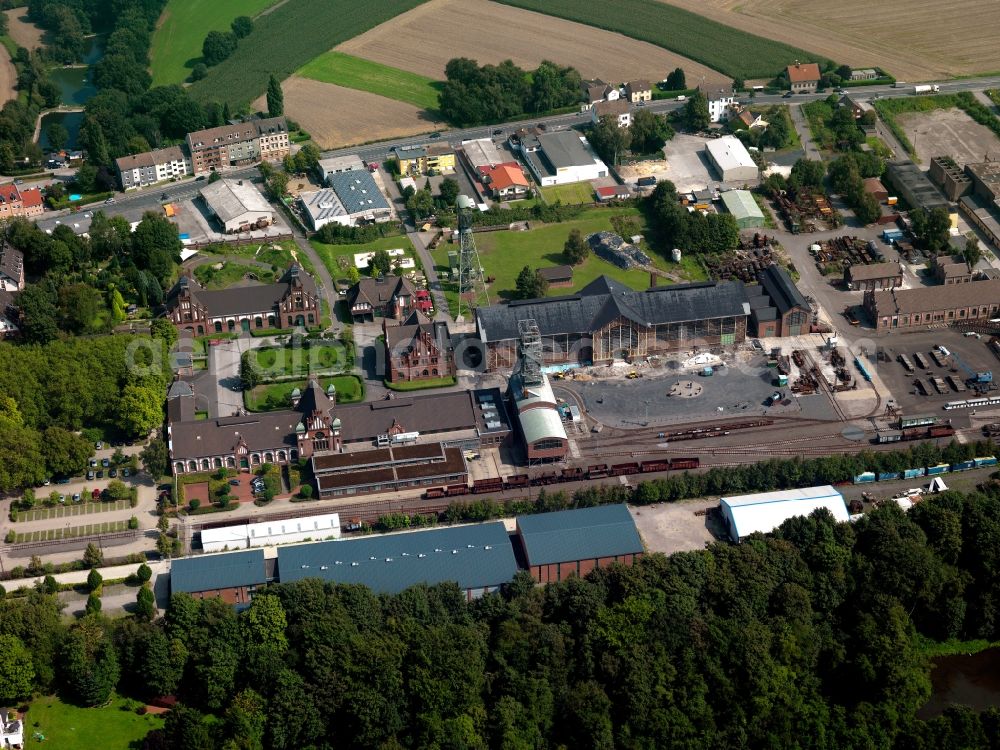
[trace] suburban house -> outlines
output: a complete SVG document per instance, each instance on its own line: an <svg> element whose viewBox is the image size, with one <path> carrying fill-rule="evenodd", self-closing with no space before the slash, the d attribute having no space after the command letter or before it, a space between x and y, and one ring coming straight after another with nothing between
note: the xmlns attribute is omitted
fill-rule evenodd
<svg viewBox="0 0 1000 750"><path fill-rule="evenodd" d="M329 187L317 191L301 193L299 197L300 203L314 231L331 222L347 227L389 221L393 214L389 203L379 188L372 175L365 169L329 173L325 180Z"/></svg>
<svg viewBox="0 0 1000 750"><path fill-rule="evenodd" d="M23 721L15 710L3 709L0 713L0 748L19 748L24 747L24 725Z"/></svg>
<svg viewBox="0 0 1000 750"><path fill-rule="evenodd" d="M373 278L369 277L361 278L347 293L347 304L354 322L373 322L376 315L402 322L416 309L416 289L406 277L394 276Z"/></svg>
<svg viewBox="0 0 1000 750"><path fill-rule="evenodd" d="M16 185L12 183L0 185L0 220L21 216L28 217L41 215L44 211L44 200L40 190L36 188L22 190Z"/></svg>
<svg viewBox="0 0 1000 750"><path fill-rule="evenodd" d="M648 102L652 100L652 87L649 81L642 79L626 82L625 87L626 98L632 103L635 104L642 102Z"/></svg>
<svg viewBox="0 0 1000 750"><path fill-rule="evenodd" d="M852 69L850 77L850 81L857 81L874 80L879 77L878 70L871 68L866 69Z"/></svg>
<svg viewBox="0 0 1000 750"><path fill-rule="evenodd" d="M599 79L582 81L583 92L586 98L587 104L592 104L603 101L614 101L620 99L620 92L618 88Z"/></svg>
<svg viewBox="0 0 1000 750"><path fill-rule="evenodd" d="M908 289L896 289L864 292L864 309L875 322L877 331L903 328L920 327L935 323L950 323L967 320L986 320L1000 315L1000 280L991 279L962 284L954 284Z"/></svg>
<svg viewBox="0 0 1000 750"><path fill-rule="evenodd" d="M597 124L601 118L606 117L610 118L616 123L619 128L628 128L631 124L631 104L627 101L622 99L618 99L613 101L602 101L591 105L591 118L593 123Z"/></svg>
<svg viewBox="0 0 1000 750"><path fill-rule="evenodd" d="M399 163L399 174L406 176L415 176L454 172L456 165L456 153L449 145L443 143L426 145L398 146L392 149L393 154Z"/></svg>
<svg viewBox="0 0 1000 750"><path fill-rule="evenodd" d="M743 109L733 118L748 129L761 128L767 128L768 122L763 119L762 115L758 114L754 114L748 109Z"/></svg>
<svg viewBox="0 0 1000 750"><path fill-rule="evenodd" d="M758 167L741 141L734 136L728 135L720 138L708 141L704 147L709 160L724 182L754 181L758 179Z"/></svg>
<svg viewBox="0 0 1000 750"><path fill-rule="evenodd" d="M544 186L571 183L595 179L608 176L608 168L595 153L585 138L570 130L542 134L535 137L527 136L519 140L519 146L527 166L538 184Z"/></svg>
<svg viewBox="0 0 1000 750"><path fill-rule="evenodd" d="M746 323L750 312L743 284L739 282L705 282L655 287L639 291L632 289L609 277L601 276L574 294L490 305L476 309L476 331L486 350L487 370L511 368L518 356L520 340L519 321L535 319L542 341L546 364L607 362L643 358L652 354L688 349L693 346L705 347L724 346L742 343L746 336Z"/></svg>
<svg viewBox="0 0 1000 750"><path fill-rule="evenodd" d="M713 123L719 123L728 119L733 110L736 106L734 97L730 96L708 100L709 120Z"/></svg>
<svg viewBox="0 0 1000 750"><path fill-rule="evenodd" d="M394 382L406 382L435 379L455 376L456 367L450 333L446 321L430 321L423 313L415 310L400 324L391 326L387 320L383 320L383 329L388 381Z"/></svg>
<svg viewBox="0 0 1000 750"><path fill-rule="evenodd" d="M509 200L519 198L525 195L530 188L530 183L521 166L515 161L509 161L501 164L481 166L477 167L477 172L485 189L494 200Z"/></svg>
<svg viewBox="0 0 1000 750"><path fill-rule="evenodd" d="M19 314L16 304L16 298L19 293L0 289L0 339L11 337L17 334L19 329L17 325Z"/></svg>
<svg viewBox="0 0 1000 750"><path fill-rule="evenodd" d="M226 233L238 233L266 227L274 222L274 210L257 188L248 180L227 180L223 179L207 185L199 191L210 213L218 219Z"/></svg>
<svg viewBox="0 0 1000 750"><path fill-rule="evenodd" d="M787 67L787 74L790 85L790 89L793 93L806 92L815 92L821 77L818 63L807 63L803 64L797 62Z"/></svg>
<svg viewBox="0 0 1000 750"><path fill-rule="evenodd" d="M853 264L844 268L844 282L848 289L866 291L897 288L902 286L903 276L902 265L896 261L872 264Z"/></svg>
<svg viewBox="0 0 1000 750"><path fill-rule="evenodd" d="M180 330L186 330L198 336L214 333L315 326L319 323L321 316L320 300L314 280L299 266L292 264L277 283L236 287L220 290L206 290L190 275L182 275L166 297L167 317Z"/></svg>
<svg viewBox="0 0 1000 750"><path fill-rule="evenodd" d="M24 257L21 251L9 245L4 237L0 242L0 290L9 291L19 291L24 289L25 285Z"/></svg>
<svg viewBox="0 0 1000 750"><path fill-rule="evenodd" d="M191 161L177 145L138 154L126 156L116 159L115 164L119 182L124 191L187 175L192 171Z"/></svg>
<svg viewBox="0 0 1000 750"><path fill-rule="evenodd" d="M189 133L186 137L186 144L191 160L191 170L194 175L201 175L233 167L253 165L259 162L280 159L289 154L290 146L287 124L283 117L247 120L243 122L206 129Z"/></svg>
<svg viewBox="0 0 1000 750"><path fill-rule="evenodd" d="M336 157L326 158L318 160L317 168L320 177L323 184L327 184L329 177L334 174L353 171L365 171L366 169L363 161L356 154Z"/></svg>
<svg viewBox="0 0 1000 750"><path fill-rule="evenodd" d="M595 194L599 202L609 202L617 200L626 200L632 197L632 193L630 189L627 185L616 185L610 186L600 186L595 189Z"/></svg>
<svg viewBox="0 0 1000 750"><path fill-rule="evenodd" d="M809 333L809 317L811 309L808 303L792 281L785 269L777 265L771 265L758 274L758 287L746 287L751 311L751 329L757 337L780 337L801 335Z"/></svg>

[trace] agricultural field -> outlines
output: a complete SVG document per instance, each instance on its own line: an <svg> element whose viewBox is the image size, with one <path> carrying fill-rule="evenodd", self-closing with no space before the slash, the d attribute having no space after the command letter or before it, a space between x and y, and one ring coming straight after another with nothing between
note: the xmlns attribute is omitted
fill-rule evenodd
<svg viewBox="0 0 1000 750"><path fill-rule="evenodd" d="M745 79L770 78L796 60L811 60L815 56L798 47L771 40L731 26L722 25L703 16L656 0L594 0L584 3L573 0L498 0L503 3L608 30L664 48L726 74L730 79L736 77ZM689 83L695 80L691 72L686 70Z"/></svg>
<svg viewBox="0 0 1000 750"><path fill-rule="evenodd" d="M693 12L715 21L790 45L805 47L819 57L858 67L879 66L902 81L919 81L1000 70L1000 47L994 42L1000 33L1000 13L985 11L979 0L956 0L945 7L935 0L887 0L878 4L862 0L846 0L817 9L816 4L803 0L662 0L666 4Z"/></svg>
<svg viewBox="0 0 1000 750"><path fill-rule="evenodd" d="M285 113L310 134L314 142L323 150L380 140L428 133L442 127L444 123L433 119L433 115L411 104L358 90L295 76L282 82ZM262 96L253 103L257 109L267 109Z"/></svg>
<svg viewBox="0 0 1000 750"><path fill-rule="evenodd" d="M203 42L209 31L229 31L231 22L238 16L255 16L262 11L275 4L278 0L169 0L159 20L151 45L151 71L154 86L181 83L187 79L194 65L200 60Z"/></svg>
<svg viewBox="0 0 1000 750"><path fill-rule="evenodd" d="M27 9L23 7L19 7L4 11L8 19L8 35L15 41L17 45L32 50L42 46L43 29L27 20Z"/></svg>
<svg viewBox="0 0 1000 750"><path fill-rule="evenodd" d="M298 71L297 75L319 81L362 91L411 104L425 110L436 110L438 105L438 85L433 79L376 62L333 51L329 51L313 60Z"/></svg>
<svg viewBox="0 0 1000 750"><path fill-rule="evenodd" d="M326 52L337 44L352 38L418 5L422 0L369 0L361 4L353 0L285 0L268 13L258 18L252 33L242 40L231 57L210 69L207 78L192 85L190 90L196 99L206 101L222 98L231 105L239 106L251 102L264 93L271 73L283 80L314 58ZM344 108L343 102L337 102L337 108ZM350 113L358 111L348 107Z"/></svg>
<svg viewBox="0 0 1000 750"><path fill-rule="evenodd" d="M730 77L658 46L593 27L485 0L432 0L339 45L337 51L407 70L432 79L443 79L446 62L454 57L468 57L482 63L495 64L507 59L526 69L534 69L543 59L574 67L586 78L596 77L615 82L641 78L657 82L678 66L683 68L691 85L703 82L706 87L716 88L731 83ZM442 33L448 29L463 29L471 33L454 34Z"/></svg>

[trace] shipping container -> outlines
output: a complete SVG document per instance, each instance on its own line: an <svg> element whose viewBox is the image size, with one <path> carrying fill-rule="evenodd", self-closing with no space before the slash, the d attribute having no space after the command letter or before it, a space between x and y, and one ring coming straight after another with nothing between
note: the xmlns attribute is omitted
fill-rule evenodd
<svg viewBox="0 0 1000 750"><path fill-rule="evenodd" d="M968 460L966 461L958 462L952 465L952 471L962 471L969 470L975 468L976 464L974 460Z"/></svg>
<svg viewBox="0 0 1000 750"><path fill-rule="evenodd" d="M898 442L902 440L904 434L900 431L894 430L884 430L877 433L876 442L880 444Z"/></svg>
<svg viewBox="0 0 1000 750"><path fill-rule="evenodd" d="M939 421L939 417L928 415L922 416L900 417L900 428L903 429L910 427L927 426L935 424Z"/></svg>
<svg viewBox="0 0 1000 750"><path fill-rule="evenodd" d="M932 476L947 473L950 471L950 466L947 464L940 464L926 468L926 476Z"/></svg>
<svg viewBox="0 0 1000 750"><path fill-rule="evenodd" d="M977 467L982 467L993 466L997 465L997 458L993 456L983 457L974 459L975 463Z"/></svg>
<svg viewBox="0 0 1000 750"><path fill-rule="evenodd" d="M921 477L925 476L926 472L925 468L913 468L904 470L903 475L903 479L909 479Z"/></svg>
<svg viewBox="0 0 1000 750"><path fill-rule="evenodd" d="M884 481L899 480L904 478L902 472L878 472L878 481Z"/></svg>
<svg viewBox="0 0 1000 750"><path fill-rule="evenodd" d="M854 484L869 483L876 481L876 476L874 472L865 472L854 477Z"/></svg>

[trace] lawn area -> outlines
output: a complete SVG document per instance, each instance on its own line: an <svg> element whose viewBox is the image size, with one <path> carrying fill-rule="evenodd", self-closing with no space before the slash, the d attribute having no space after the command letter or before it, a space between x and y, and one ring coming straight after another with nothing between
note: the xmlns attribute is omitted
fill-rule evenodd
<svg viewBox="0 0 1000 750"><path fill-rule="evenodd" d="M268 411L290 408L291 393L295 388L304 389L307 384L306 379L281 383L262 385L244 393L244 400L246 407L249 411ZM353 375L340 375L331 377L320 377L319 382L324 391L332 383L337 391L337 403L354 403L362 400L364 395L364 389L360 379Z"/></svg>
<svg viewBox="0 0 1000 750"><path fill-rule="evenodd" d="M311 372L333 369L341 359L342 346L338 345L314 345L307 347L266 347L253 350L264 378L273 378L285 375L307 374Z"/></svg>
<svg viewBox="0 0 1000 750"><path fill-rule="evenodd" d="M256 266L230 262L222 260L222 268L216 269L212 263L195 267L194 272L196 280L207 289L220 289L229 287L238 282L243 281L247 274L254 274L259 281L266 283L274 281L275 274L269 270Z"/></svg>
<svg viewBox="0 0 1000 750"><path fill-rule="evenodd" d="M89 493L82 493L88 498L86 502L71 504L62 504L49 508L39 508L23 511L18 511L18 521L35 521L53 518L59 518L76 516L109 511L116 511L128 509L130 505L129 499L110 502L92 502L89 498Z"/></svg>
<svg viewBox="0 0 1000 750"><path fill-rule="evenodd" d="M127 529L128 521L114 521L110 522L101 522L72 527L69 526L16 534L15 543L20 543L50 541L103 534L121 532Z"/></svg>
<svg viewBox="0 0 1000 750"><path fill-rule="evenodd" d="M453 386L456 382L455 377L443 377L439 378L427 379L415 381L392 382L387 380L385 384L388 388L395 391L404 392Z"/></svg>
<svg viewBox="0 0 1000 750"><path fill-rule="evenodd" d="M55 696L38 698L30 704L26 717L25 738L26 744L37 744L30 739L36 730L45 736L44 746L54 748L93 748L124 749L141 740L152 730L163 726L163 717L151 714L140 715L128 709L125 699L117 696L106 706L95 708L81 708L65 703Z"/></svg>
<svg viewBox="0 0 1000 750"><path fill-rule="evenodd" d="M154 86L183 83L190 74L192 66L201 59L202 45L209 31L229 31L232 20L241 15L254 16L270 6L277 4L278 0L169 0L161 16L151 44L151 71Z"/></svg>
<svg viewBox="0 0 1000 750"><path fill-rule="evenodd" d="M353 258L354 254L382 249L390 250L399 248L403 249L406 257L417 259L415 250L409 238L404 235L399 235L381 238L372 242L357 244L340 244L332 245L310 240L311 244L328 269L335 283L345 279L346 270L354 263Z"/></svg>
<svg viewBox="0 0 1000 750"><path fill-rule="evenodd" d="M496 232L476 234L476 243L486 275L496 277L489 289L491 300L510 299L515 288L517 275L525 265L535 268L565 264L562 249L570 230L576 228L585 236L596 231L612 230L611 217L618 215L639 216L637 209L621 209L593 208L583 212L577 220L544 225L526 232ZM624 270L592 254L581 265L574 267L573 286L549 288L549 296L568 294L577 291L601 275L606 275L637 289L643 289L649 286L649 273L638 269ZM694 262L675 264L666 262L655 253L644 248L659 268L675 272L691 280L704 279L704 271ZM447 252L456 247L443 242L433 253L437 270L443 279L448 275ZM453 311L457 301L455 287L445 284L446 296Z"/></svg>
<svg viewBox="0 0 1000 750"><path fill-rule="evenodd" d="M541 192L547 203L554 203L560 200L563 204L574 205L588 203L593 203L595 199L593 187L588 181L567 184L542 187Z"/></svg>
<svg viewBox="0 0 1000 750"><path fill-rule="evenodd" d="M320 81L367 92L409 103L426 110L436 110L438 106L438 91L440 84L432 79L396 68L331 50L315 58L297 71L298 75Z"/></svg>
<svg viewBox="0 0 1000 750"><path fill-rule="evenodd" d="M236 246L222 245L212 246L202 249L201 253L210 254L214 252L224 255L233 255L269 264L276 267L282 272L296 259L306 272L314 276L315 270L308 256L300 251L293 240L285 240L278 243L267 244L267 243Z"/></svg>

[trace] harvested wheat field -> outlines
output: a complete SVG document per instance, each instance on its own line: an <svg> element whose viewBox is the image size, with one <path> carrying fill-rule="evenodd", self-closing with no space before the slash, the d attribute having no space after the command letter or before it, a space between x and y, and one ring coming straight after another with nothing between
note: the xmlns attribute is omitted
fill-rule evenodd
<svg viewBox="0 0 1000 750"><path fill-rule="evenodd" d="M706 88L728 87L731 81L723 74L656 46L592 27L482 0L432 0L336 47L340 51L437 79L443 79L446 62L454 57L468 57L482 63L498 63L508 58L521 67L533 68L544 59L574 67L586 78L600 78L612 83L633 79L661 80L675 67L683 67L689 86L699 85L703 75ZM467 33L453 34L448 30L463 30Z"/></svg>
<svg viewBox="0 0 1000 750"><path fill-rule="evenodd" d="M4 11L8 18L8 35L20 46L32 50L42 46L43 29L28 21L26 16L27 10L23 7Z"/></svg>
<svg viewBox="0 0 1000 750"><path fill-rule="evenodd" d="M384 139L407 136L432 131L443 124L428 119L425 113L413 105L360 91L296 76L292 76L283 82L285 114L297 122L311 135L314 142L322 149L330 149ZM262 96L252 106L266 110L266 103Z"/></svg>
<svg viewBox="0 0 1000 750"><path fill-rule="evenodd" d="M1000 70L1000 45L995 44L1000 30L1000 13L988 11L981 0L956 0L944 6L939 0L886 0L876 3L865 0L850 0L819 6L808 0L661 0L668 3L749 32L807 49L839 63L860 67L880 66L901 80L921 81Z"/></svg>

